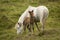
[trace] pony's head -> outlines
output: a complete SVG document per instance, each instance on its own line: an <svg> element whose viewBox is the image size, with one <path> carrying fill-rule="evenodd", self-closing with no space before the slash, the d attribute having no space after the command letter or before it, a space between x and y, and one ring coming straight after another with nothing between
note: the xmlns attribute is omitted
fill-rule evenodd
<svg viewBox="0 0 60 40"><path fill-rule="evenodd" d="M17 23L15 26L16 31L17 29L17 34L20 34L22 32L23 26L22 28L23 24L21 23Z"/></svg>

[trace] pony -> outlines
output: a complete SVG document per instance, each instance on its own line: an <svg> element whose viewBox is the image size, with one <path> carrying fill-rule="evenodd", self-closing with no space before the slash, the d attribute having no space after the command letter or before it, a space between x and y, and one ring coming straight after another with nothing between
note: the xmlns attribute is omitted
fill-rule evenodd
<svg viewBox="0 0 60 40"><path fill-rule="evenodd" d="M33 11L35 19L35 23L37 27L38 29L38 27L37 23L40 22L42 26L42 32L44 32L44 27L46 26L44 26L46 22L46 20L49 14L49 11L47 7L45 6L39 6L37 7L29 6L26 10L20 17L19 19L16 27L17 27L17 34L21 33L23 29L23 22L26 17L30 17L29 14L29 12L27 11L35 10ZM19 23L19 24L18 25L18 23Z"/></svg>
<svg viewBox="0 0 60 40"><path fill-rule="evenodd" d="M25 32L26 28L27 27L30 33L32 31L31 28L32 28L34 32L34 27L33 26L35 22L35 17L34 16L33 9L32 11L28 11L30 15L30 17L26 17L23 22L23 27ZM17 24L20 25L20 23ZM19 28L18 27L18 29L19 29Z"/></svg>
<svg viewBox="0 0 60 40"><path fill-rule="evenodd" d="M30 21L30 14L29 13L30 11L28 12L28 10L32 10L30 9L31 6L29 6L26 10L20 17L17 23L16 23L15 28L17 30L17 34L21 33L21 32L24 29L25 30L25 27L22 27L28 25L29 26L28 24L29 24ZM28 24L26 24L28 22ZM27 20L27 21L26 21ZM26 25L25 24L26 24Z"/></svg>
<svg viewBox="0 0 60 40"><path fill-rule="evenodd" d="M40 22L42 27L42 30L41 28L43 35L44 33L44 29L47 17L48 17L49 13L49 11L47 7L45 6L39 6L37 7L36 8L34 14L35 14L35 18L37 27L38 27L37 22Z"/></svg>

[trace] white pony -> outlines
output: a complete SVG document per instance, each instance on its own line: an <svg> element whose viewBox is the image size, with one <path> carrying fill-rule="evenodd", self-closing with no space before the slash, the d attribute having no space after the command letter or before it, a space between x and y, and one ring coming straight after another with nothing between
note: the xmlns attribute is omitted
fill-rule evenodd
<svg viewBox="0 0 60 40"><path fill-rule="evenodd" d="M36 21L41 23L43 32L44 30L44 26L47 16L48 18L49 11L47 7L43 6L33 7L34 6L29 6L26 10L20 17L18 21L18 23L17 23L15 28L17 29L17 34L21 33L23 29L23 22L26 17L30 17L29 13L27 12L30 11L34 10L34 13L33 11Z"/></svg>

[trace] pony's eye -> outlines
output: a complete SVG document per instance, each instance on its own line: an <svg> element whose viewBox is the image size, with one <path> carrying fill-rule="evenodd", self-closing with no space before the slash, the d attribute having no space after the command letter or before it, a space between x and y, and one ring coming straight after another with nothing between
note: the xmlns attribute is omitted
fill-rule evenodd
<svg viewBox="0 0 60 40"><path fill-rule="evenodd" d="M18 24L19 24L19 23L18 22Z"/></svg>
<svg viewBox="0 0 60 40"><path fill-rule="evenodd" d="M18 23L19 26L21 26L21 23Z"/></svg>

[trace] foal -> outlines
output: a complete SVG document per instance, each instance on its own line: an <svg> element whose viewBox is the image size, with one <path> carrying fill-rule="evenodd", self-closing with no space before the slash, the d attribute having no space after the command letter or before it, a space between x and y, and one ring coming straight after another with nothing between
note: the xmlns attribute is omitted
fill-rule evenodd
<svg viewBox="0 0 60 40"><path fill-rule="evenodd" d="M26 26L31 33L31 28L32 28L34 32L34 28L33 24L34 26L34 22L36 26L39 31L40 31L38 27L37 22L34 15L33 10L31 11L29 11L30 17L26 17L26 18L23 23L24 27L24 32L26 30Z"/></svg>
<svg viewBox="0 0 60 40"><path fill-rule="evenodd" d="M24 27L24 32L26 30L26 26L31 33L31 28L32 28L34 32L34 27L33 27L35 20L33 10L32 11L28 11L30 15L30 17L26 17L23 23Z"/></svg>
<svg viewBox="0 0 60 40"><path fill-rule="evenodd" d="M30 11L29 10L30 16L30 25L32 28L34 32L34 27L33 24L34 26L34 22L37 28L39 32L40 31L37 24L37 19L36 21L33 11L34 10Z"/></svg>

